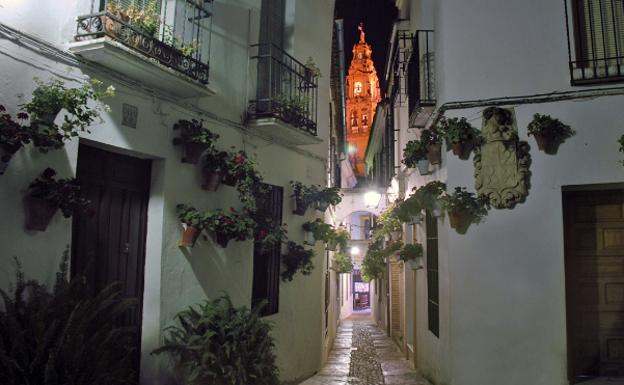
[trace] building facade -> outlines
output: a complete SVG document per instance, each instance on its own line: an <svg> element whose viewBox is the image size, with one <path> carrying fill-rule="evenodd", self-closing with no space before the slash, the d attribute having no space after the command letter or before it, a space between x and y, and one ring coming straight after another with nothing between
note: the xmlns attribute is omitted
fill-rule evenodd
<svg viewBox="0 0 624 385"><path fill-rule="evenodd" d="M319 369L335 332L336 309L329 307L329 297L336 297L336 276L330 269L329 255L319 243L315 248L314 271L310 276L297 275L292 282L279 281L279 255L272 265L261 264L253 241L231 241L225 249L203 236L193 248L178 247L182 227L175 206L182 203L204 210L242 206L233 187L223 186L215 193L201 189L201 167L182 162L181 148L171 143L178 135L173 126L181 120L202 119L205 126L218 135L217 148L243 150L256 160L260 172L275 193L274 208L289 227L289 239L302 243L301 224L317 215L310 209L306 218L292 215L290 180L326 186L326 160L330 145L329 77L316 77L303 62L310 56L321 73L329 74L334 1L269 0L201 1L182 0L155 2L160 25L152 35L137 32L114 15L105 1L92 1L36 1L0 1L0 52L1 104L13 115L30 99L38 78L45 82L56 78L69 87L77 87L92 77L115 87L115 96L105 101L112 109L60 149L42 155L29 144L15 154L0 180L0 209L8 219L0 225L0 287L6 290L15 277L13 255L19 258L26 277L52 285L64 249L70 248L72 271L95 258L102 281L121 280L128 288L127 295L139 300L137 323L141 330L141 384L172 383L164 359L149 354L162 343L163 328L173 323L176 312L227 292L236 306L249 306L263 297L275 305L266 319L272 322L281 379L289 383L309 376ZM94 218L65 219L58 212L45 231L25 230L24 200L29 184L49 166L61 177L77 176L97 205ZM63 110L56 121L60 124L67 112ZM167 31L174 31L175 39L168 38Z"/></svg>
<svg viewBox="0 0 624 385"><path fill-rule="evenodd" d="M346 98L347 138L349 157L356 176L365 176L364 160L370 134L370 129L375 116L376 107L380 100L379 82L372 58L372 48L365 40L365 35L362 24L359 26L360 38L353 48L353 56L346 79Z"/></svg>
<svg viewBox="0 0 624 385"><path fill-rule="evenodd" d="M477 4L449 0L441 1L396 1L400 14L390 46L403 31L411 35L411 55L399 79L406 82L407 105L396 104L386 112L394 115L391 128L385 119L375 123L372 136L379 135L378 145L370 155L371 161L383 151L396 153L386 170L395 169L390 182L378 184L388 197L405 197L432 180L445 182L449 193L456 187L487 195L493 205L483 223L473 224L462 235L450 226L448 215L428 216L421 224L404 225L403 242L420 242L425 249L424 268L414 271L406 265L398 281L389 276L374 285L382 291L372 302L379 305L375 315L382 325L392 313L392 284L397 284L405 296L398 298L399 316L405 327L405 350L415 365L433 384L558 384L620 382L624 377L624 358L620 353L624 303L615 291L624 281L621 268L624 248L620 236L623 179L617 140L622 134L622 54L622 3L618 1L569 0L546 3L534 1L520 3L488 1ZM465 118L485 139L485 144L465 161L443 148L441 165L430 165L424 174L401 163L403 149L408 141L421 138L423 130L438 127L441 118ZM548 115L570 126L576 133L562 143L555 154L542 151L528 128L536 114ZM492 128L503 126L517 134L515 161L492 160ZM483 170L509 179L493 183L479 179ZM389 71L387 95L393 94L393 71ZM514 203L501 203L500 197L507 194ZM390 140L382 140L391 130L397 134ZM400 58L392 56L387 67Z"/></svg>

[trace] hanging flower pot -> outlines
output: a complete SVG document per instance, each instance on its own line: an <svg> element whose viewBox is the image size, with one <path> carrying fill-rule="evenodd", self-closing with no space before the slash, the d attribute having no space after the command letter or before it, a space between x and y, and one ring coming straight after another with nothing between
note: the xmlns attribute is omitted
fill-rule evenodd
<svg viewBox="0 0 624 385"><path fill-rule="evenodd" d="M183 144L183 153L182 162L192 164L197 164L199 161L203 152L209 148L209 145L203 143L187 142Z"/></svg>
<svg viewBox="0 0 624 385"><path fill-rule="evenodd" d="M227 235L227 234L219 232L213 232L212 237L213 237L213 241L223 248L227 248L230 239Z"/></svg>
<svg viewBox="0 0 624 385"><path fill-rule="evenodd" d="M449 223L451 228L456 229L461 225L462 221L462 215L460 211L456 210L449 210L448 213Z"/></svg>
<svg viewBox="0 0 624 385"><path fill-rule="evenodd" d="M329 206L330 203L325 201L318 201L316 204L316 210L321 212L325 212Z"/></svg>
<svg viewBox="0 0 624 385"><path fill-rule="evenodd" d="M535 136L538 148L548 154L553 155L557 152L560 144L565 140L575 135L575 132L569 125L565 124L559 120L548 115L544 115L536 113L527 128L527 134Z"/></svg>
<svg viewBox="0 0 624 385"><path fill-rule="evenodd" d="M556 154L561 143L561 140L546 132L539 132L534 134L539 150L543 151L546 153L551 155Z"/></svg>
<svg viewBox="0 0 624 385"><path fill-rule="evenodd" d="M395 241L399 240L401 238L402 232L403 231L392 231L391 234L391 239Z"/></svg>
<svg viewBox="0 0 624 385"><path fill-rule="evenodd" d="M223 177L222 182L224 184L230 186L235 186L237 182L237 180L235 176L230 174L226 172Z"/></svg>
<svg viewBox="0 0 624 385"><path fill-rule="evenodd" d="M305 231L304 234L304 244L313 246L315 244L316 240L312 231Z"/></svg>
<svg viewBox="0 0 624 385"><path fill-rule="evenodd" d="M334 239L330 239L327 243L326 249L329 251L336 251L337 246L338 242Z"/></svg>
<svg viewBox="0 0 624 385"><path fill-rule="evenodd" d="M200 229L194 226L186 225L182 233L182 239L178 243L179 246L184 247L193 247L195 244L200 233Z"/></svg>
<svg viewBox="0 0 624 385"><path fill-rule="evenodd" d="M203 170L202 173L203 181L202 185L202 189L209 191L217 191L218 188L223 178L222 173L217 171Z"/></svg>
<svg viewBox="0 0 624 385"><path fill-rule="evenodd" d="M26 212L26 229L33 231L45 231L47 228L52 218L58 209L57 207L51 205L47 200L30 196L25 198Z"/></svg>
<svg viewBox="0 0 624 385"><path fill-rule="evenodd" d="M432 215L437 218L442 216L442 207L441 203L437 200L433 203L433 206L431 212Z"/></svg>
<svg viewBox="0 0 624 385"><path fill-rule="evenodd" d="M305 202L302 198L293 197L292 200L293 210L293 214L301 216L304 216L307 209L307 205Z"/></svg>
<svg viewBox="0 0 624 385"><path fill-rule="evenodd" d="M432 165L437 165L441 163L441 143L437 142L439 143L432 143L427 145L427 157L429 161Z"/></svg>
<svg viewBox="0 0 624 385"><path fill-rule="evenodd" d="M414 259L412 259L408 261L409 265L412 270L418 270L423 269L424 266L423 261L423 257L417 257Z"/></svg>
<svg viewBox="0 0 624 385"><path fill-rule="evenodd" d="M429 160L427 159L420 159L417 164L420 175L425 175L429 174Z"/></svg>
<svg viewBox="0 0 624 385"><path fill-rule="evenodd" d="M410 220L410 224L418 224L422 223L423 219L423 215L419 213L420 214L418 214L411 216Z"/></svg>

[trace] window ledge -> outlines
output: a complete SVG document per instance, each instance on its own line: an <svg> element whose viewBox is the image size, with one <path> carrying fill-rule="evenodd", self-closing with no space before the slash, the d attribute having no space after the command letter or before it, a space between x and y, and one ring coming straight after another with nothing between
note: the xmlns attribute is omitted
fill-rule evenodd
<svg viewBox="0 0 624 385"><path fill-rule="evenodd" d="M100 37L100 38L74 42L70 44L69 50L77 55L123 74L129 77L140 81L152 87L160 89L172 95L183 98L200 97L215 95L215 90L208 85L204 85L179 72L159 63L157 60L147 57L108 37Z"/></svg>
<svg viewBox="0 0 624 385"><path fill-rule="evenodd" d="M250 119L247 124L250 129L264 137L271 139L277 142L285 143L293 145L305 145L321 143L323 140L318 137L301 130L290 124L284 122L280 119L273 117L266 117L264 118L260 118Z"/></svg>

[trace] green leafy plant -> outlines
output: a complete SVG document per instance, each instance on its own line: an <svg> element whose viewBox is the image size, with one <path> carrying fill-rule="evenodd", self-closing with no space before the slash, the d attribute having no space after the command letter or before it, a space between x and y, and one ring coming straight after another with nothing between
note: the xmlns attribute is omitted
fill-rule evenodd
<svg viewBox="0 0 624 385"><path fill-rule="evenodd" d="M442 198L443 205L449 213L454 212L459 215L468 219L472 223L480 223L487 215L489 207L489 202L485 196L478 196L473 193L467 191L465 187L456 187L452 193L445 194Z"/></svg>
<svg viewBox="0 0 624 385"><path fill-rule="evenodd" d="M315 240L319 241L328 242L330 239L330 235L333 231L330 225L325 223L320 219L317 218L313 221L309 221L304 223L302 227L305 231L312 232Z"/></svg>
<svg viewBox="0 0 624 385"><path fill-rule="evenodd" d="M380 252L383 257L386 258L390 257L396 254L403 247L403 243L399 240L395 241L387 242L385 247Z"/></svg>
<svg viewBox="0 0 624 385"><path fill-rule="evenodd" d="M198 143L207 145L211 147L213 146L215 140L219 139L219 135L213 133L203 126L203 120L198 120L194 119L188 120L182 119L173 125L173 130L180 130L180 136L173 139L173 145L179 145L187 143Z"/></svg>
<svg viewBox="0 0 624 385"><path fill-rule="evenodd" d="M334 255L334 262L332 268L336 273L340 274L351 273L353 270L353 263L350 256L345 253L341 252Z"/></svg>
<svg viewBox="0 0 624 385"><path fill-rule="evenodd" d="M548 115L544 115L536 113L528 126L528 135L544 135L556 140L564 140L574 135L575 131L570 126L563 123L559 120Z"/></svg>
<svg viewBox="0 0 624 385"><path fill-rule="evenodd" d="M224 180L231 184L235 185L239 193L239 198L248 210L255 211L256 196L260 191L263 178L257 168L257 164L255 160L248 156L246 152L242 151L233 151L227 152L223 162L225 170Z"/></svg>
<svg viewBox="0 0 624 385"><path fill-rule="evenodd" d="M442 196L446 193L446 184L438 181L432 181L421 187L413 189L415 198L420 202L421 206L431 212L435 209L437 204L441 201Z"/></svg>
<svg viewBox="0 0 624 385"><path fill-rule="evenodd" d="M427 152L426 145L422 140L412 140L408 142L403 150L403 157L402 161L407 167L412 168L417 167L418 161L426 159Z"/></svg>
<svg viewBox="0 0 624 385"><path fill-rule="evenodd" d="M228 154L223 151L219 151L213 148L207 151L204 155L202 159L202 168L207 171L225 173L227 169L226 160Z"/></svg>
<svg viewBox="0 0 624 385"><path fill-rule="evenodd" d="M259 217L256 213L251 213L255 223L255 230L254 235L256 243L262 250L268 250L275 245L287 241L287 225L276 222L271 218L266 216Z"/></svg>
<svg viewBox="0 0 624 385"><path fill-rule="evenodd" d="M400 249L399 254L399 259L404 262L408 262L408 261L416 259L423 256L423 246L419 243L412 244L406 244Z"/></svg>
<svg viewBox="0 0 624 385"><path fill-rule="evenodd" d="M17 122L10 114L6 113L6 108L0 104L0 162L8 162L14 153L15 153L26 144L30 143L32 137L30 127ZM16 114L18 120L23 121L29 118L25 112L20 112Z"/></svg>
<svg viewBox="0 0 624 385"><path fill-rule="evenodd" d="M32 100L22 106L30 115L33 128L33 141L40 150L45 151L62 147L64 141L78 136L80 131L89 132L88 126L100 115L101 108L97 105L93 107L87 106L90 100L100 101L114 95L114 87L110 86L102 91L103 82L93 79L77 88L67 88L62 81L55 79L45 83L35 78L37 86L32 95ZM57 114L64 109L69 113L64 116L64 120L60 127L56 126L53 121ZM104 105L104 110L109 110L108 106Z"/></svg>
<svg viewBox="0 0 624 385"><path fill-rule="evenodd" d="M394 213L397 218L403 223L407 223L411 222L412 218L416 216L421 214L423 207L416 194L413 194L405 200L396 202L394 206Z"/></svg>
<svg viewBox="0 0 624 385"><path fill-rule="evenodd" d="M69 253L66 249L52 290L34 280L26 280L17 259L16 280L10 292L0 291L3 303L0 313L0 383L4 385L42 384L51 385L112 385L133 384L135 376L132 367L133 341L136 337L136 329L119 326L119 318L133 307L136 301L122 298L120 283L109 285L94 296L90 296L90 291L83 276L77 276L69 280Z"/></svg>
<svg viewBox="0 0 624 385"><path fill-rule="evenodd" d="M365 256L364 257L361 270L364 281L369 282L372 280L381 278L386 269L386 263L385 258L382 253L383 245L383 241L379 239L371 243Z"/></svg>
<svg viewBox="0 0 624 385"><path fill-rule="evenodd" d="M316 202L316 198L319 192L319 188L314 185L305 185L300 182L296 181L290 181L290 184L293 190L291 197L295 198L295 199L305 207L308 207L312 204Z"/></svg>
<svg viewBox="0 0 624 385"><path fill-rule="evenodd" d="M335 205L339 204L342 200L342 194L340 194L340 188L336 187L328 187L323 189L319 189L314 198L317 204L317 206L324 207L328 205Z"/></svg>
<svg viewBox="0 0 624 385"><path fill-rule="evenodd" d="M437 128L434 128L430 129L425 129L421 131L421 135L420 139L425 147L433 144L437 144L442 142L443 138L440 131L439 132Z"/></svg>
<svg viewBox="0 0 624 385"><path fill-rule="evenodd" d="M260 311L263 305L257 307L251 311L245 307L234 307L227 295L184 310L177 314L178 325L169 326L165 330L164 344L152 353L157 354L166 354L172 358L182 383L192 385L279 385L278 370L275 363L274 342L270 334L271 325L260 318Z"/></svg>
<svg viewBox="0 0 624 385"><path fill-rule="evenodd" d="M314 250L307 250L302 246L290 241L287 244L287 252L282 255L282 263L284 267L281 276L282 281L292 281L294 276L297 272L301 272L304 275L309 275L315 267L312 260L314 256Z"/></svg>
<svg viewBox="0 0 624 385"><path fill-rule="evenodd" d="M438 130L444 138L448 149L450 149L453 144L475 144L479 137L479 133L473 126L468 123L467 119L462 117L463 118L442 118L439 123Z"/></svg>
<svg viewBox="0 0 624 385"><path fill-rule="evenodd" d="M309 56L305 64L306 71L312 76L310 77L315 77L319 78L323 76L320 70L314 61L314 59L310 56Z"/></svg>
<svg viewBox="0 0 624 385"><path fill-rule="evenodd" d="M89 201L81 197L80 183L75 178L55 179L56 171L51 168L47 168L41 175L41 176L31 183L29 187L29 196L47 201L50 206L60 209L64 217L70 217L78 210L83 210L89 205Z"/></svg>
<svg viewBox="0 0 624 385"><path fill-rule="evenodd" d="M345 229L341 227L336 228L329 232L329 236L328 243L334 243L339 246L339 250L343 253L345 253L347 249L347 245L350 238L350 232Z"/></svg>
<svg viewBox="0 0 624 385"><path fill-rule="evenodd" d="M134 0L127 6L123 5L119 0L109 0L107 3L107 11L112 14L127 22L136 29L150 36L154 36L160 27L161 23L157 0L145 0L141 2Z"/></svg>
<svg viewBox="0 0 624 385"><path fill-rule="evenodd" d="M196 228L200 230L204 228L206 224L206 215L193 207L183 204L179 204L176 206L178 218L180 222L185 224Z"/></svg>
<svg viewBox="0 0 624 385"><path fill-rule="evenodd" d="M229 240L234 239L241 241L251 238L255 227L255 223L247 211L245 212L240 212L231 207L226 211L219 209L206 214L204 221L205 228Z"/></svg>
<svg viewBox="0 0 624 385"><path fill-rule="evenodd" d="M386 236L390 236L394 233L402 231L402 224L400 219L397 215L395 209L395 205L393 204L387 207L377 218L377 225L373 232L373 237L377 239L381 239Z"/></svg>

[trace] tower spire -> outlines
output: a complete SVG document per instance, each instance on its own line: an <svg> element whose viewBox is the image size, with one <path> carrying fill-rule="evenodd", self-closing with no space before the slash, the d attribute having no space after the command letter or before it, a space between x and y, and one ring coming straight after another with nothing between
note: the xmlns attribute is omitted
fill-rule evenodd
<svg viewBox="0 0 624 385"><path fill-rule="evenodd" d="M365 37L364 28L363 30L364 25L363 22L360 22L358 28L358 29L360 32L360 43L364 43L365 41Z"/></svg>

